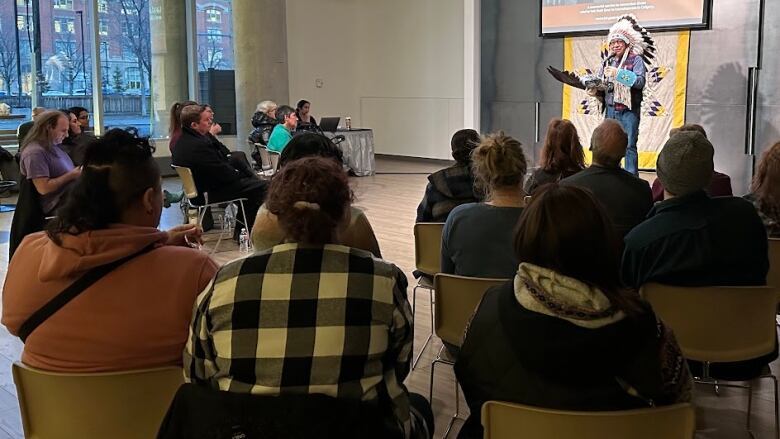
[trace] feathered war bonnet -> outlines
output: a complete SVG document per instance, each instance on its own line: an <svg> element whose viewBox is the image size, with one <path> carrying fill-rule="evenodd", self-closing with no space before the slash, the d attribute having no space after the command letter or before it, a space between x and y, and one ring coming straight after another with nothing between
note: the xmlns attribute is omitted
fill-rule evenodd
<svg viewBox="0 0 780 439"><path fill-rule="evenodd" d="M628 45L630 53L636 56L641 56L646 64L650 64L655 57L656 49L655 42L646 29L638 24L636 17L632 14L627 14L620 18L610 29L607 44L615 40L620 40L624 42Z"/></svg>

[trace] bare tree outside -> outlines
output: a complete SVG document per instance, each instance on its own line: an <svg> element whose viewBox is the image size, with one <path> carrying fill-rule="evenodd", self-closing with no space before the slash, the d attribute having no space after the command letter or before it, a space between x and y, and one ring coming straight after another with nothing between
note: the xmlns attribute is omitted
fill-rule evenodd
<svg viewBox="0 0 780 439"><path fill-rule="evenodd" d="M199 36L198 55L200 70L203 71L210 69L215 69L217 70L228 67L224 59L224 49L218 44L214 38L210 38L206 35Z"/></svg>
<svg viewBox="0 0 780 439"><path fill-rule="evenodd" d="M83 70L85 63L89 64L89 58L85 59L84 55L81 51L71 33L66 33L64 39L60 45L58 53L65 57L66 61L64 70L61 73L62 77L66 84L68 94L73 94L74 85L78 77L83 75ZM86 85L86 78L84 78L85 83Z"/></svg>
<svg viewBox="0 0 780 439"><path fill-rule="evenodd" d="M16 77L17 73L16 69L17 64L16 47L13 34L6 32L0 33L0 78L5 86L6 95L11 96L12 82L16 82Z"/></svg>
<svg viewBox="0 0 780 439"><path fill-rule="evenodd" d="M127 48L133 54L136 59L138 69L141 73L141 95L142 115L149 115L148 101L146 98L146 93L151 83L151 54L149 0L117 0L121 6L122 19L124 30L124 41Z"/></svg>

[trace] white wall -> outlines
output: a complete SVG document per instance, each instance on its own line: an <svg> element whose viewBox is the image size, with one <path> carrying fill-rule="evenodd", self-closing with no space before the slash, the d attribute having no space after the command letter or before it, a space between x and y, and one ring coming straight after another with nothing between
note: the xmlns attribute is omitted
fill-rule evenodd
<svg viewBox="0 0 780 439"><path fill-rule="evenodd" d="M312 113L318 118L325 116L351 116L355 127L371 127L375 132L376 153L446 159L450 158L449 140L453 132L463 127L464 113L464 3L451 0L289 0L287 4L288 48L291 100L306 99L312 101ZM322 89L315 86L316 79L323 79Z"/></svg>

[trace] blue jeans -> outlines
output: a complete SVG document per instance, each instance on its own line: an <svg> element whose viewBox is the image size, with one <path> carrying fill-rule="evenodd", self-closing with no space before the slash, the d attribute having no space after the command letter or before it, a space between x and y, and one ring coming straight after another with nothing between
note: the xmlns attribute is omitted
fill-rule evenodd
<svg viewBox="0 0 780 439"><path fill-rule="evenodd" d="M612 106L607 106L606 118L617 120L622 126L628 137L628 143L625 158L625 164L624 169L636 176L638 175L638 159L637 144L639 124L639 116L638 112L630 111L626 109L618 111Z"/></svg>

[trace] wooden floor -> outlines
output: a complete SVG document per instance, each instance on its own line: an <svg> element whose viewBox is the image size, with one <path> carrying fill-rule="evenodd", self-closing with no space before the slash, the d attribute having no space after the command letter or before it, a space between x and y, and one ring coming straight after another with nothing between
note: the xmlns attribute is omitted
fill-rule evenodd
<svg viewBox="0 0 780 439"><path fill-rule="evenodd" d="M384 258L398 265L407 275L410 285L409 296L415 281L411 274L414 267L414 248L412 231L417 206L425 188L427 174L442 167L442 163L379 158L377 162L377 176L353 178L352 183L357 205L365 211L377 235ZM696 396L698 432L697 439L726 439L750 437L745 429L746 395L745 390L722 388L719 398L708 386L698 386ZM11 376L11 363L19 359L22 347L21 342L0 326L0 439L23 437L15 390ZM449 418L455 411L455 382L451 367L439 364L436 368L433 408L436 419L436 437L442 437ZM772 388L768 379L757 386L753 410L753 427L757 438L769 438L774 436ZM419 364L405 382L409 390L427 396L430 377L430 364L441 344L434 338L432 343L427 347ZM415 325L415 355L431 330L427 290L418 290L417 313ZM7 267L8 235L12 213L0 214L0 278L4 279ZM231 241L222 241L213 256L220 264L241 256ZM164 210L161 227L165 229L181 222L182 218L180 211L176 207ZM180 183L176 178L165 179L164 187L171 191L180 191ZM469 414L465 404L461 399L461 417ZM455 437L462 422L457 422L450 437ZM773 372L778 370L777 362L772 364ZM213 240L207 247L213 247Z"/></svg>

